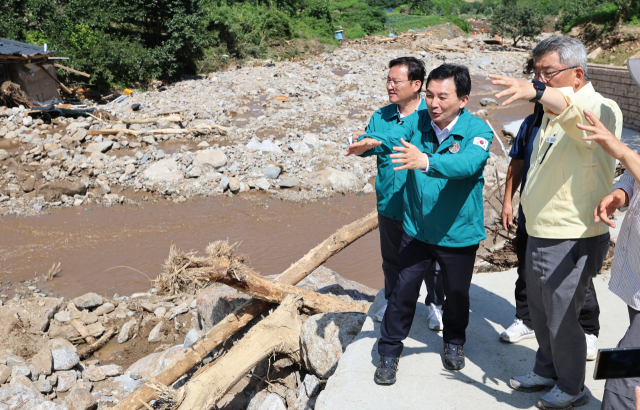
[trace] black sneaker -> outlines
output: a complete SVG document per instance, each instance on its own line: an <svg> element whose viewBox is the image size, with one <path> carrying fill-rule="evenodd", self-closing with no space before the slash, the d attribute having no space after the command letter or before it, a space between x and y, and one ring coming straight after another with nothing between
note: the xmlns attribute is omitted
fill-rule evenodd
<svg viewBox="0 0 640 410"><path fill-rule="evenodd" d="M396 374L398 370L399 357L385 356L380 356L380 360L378 365L374 376L374 380L377 384L386 385L390 385L396 383Z"/></svg>
<svg viewBox="0 0 640 410"><path fill-rule="evenodd" d="M443 364L446 370L461 370L465 365L465 358L463 350L463 346L451 343L444 342L444 355Z"/></svg>

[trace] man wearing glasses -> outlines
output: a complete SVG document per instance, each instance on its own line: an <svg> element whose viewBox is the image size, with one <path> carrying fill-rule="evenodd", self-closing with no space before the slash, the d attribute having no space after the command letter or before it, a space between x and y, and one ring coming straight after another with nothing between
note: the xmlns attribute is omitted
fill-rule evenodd
<svg viewBox="0 0 640 410"><path fill-rule="evenodd" d="M586 133L578 128L576 124L589 124L585 117L585 110L591 111L619 140L622 132L622 114L616 103L595 92L593 86L586 82L586 50L579 40L566 37L552 37L539 43L533 51L534 71L538 79L534 83L497 75L490 75L493 84L507 88L495 97L511 96L502 105L507 105L517 100L538 102L543 106L544 114L533 144L526 184L522 193L522 206L527 217L526 228L529 238L526 251L526 278L527 298L533 329L539 345L533 370L526 375L511 378L510 384L513 389L530 392L551 388L550 392L542 396L537 404L542 409L566 409L587 404L589 397L584 387L587 346L583 330L578 320L590 282L601 268L609 246L608 226L601 221L594 222L593 210L611 189L615 170L615 159L609 157L595 141L585 140ZM549 81L560 76L565 78L567 86L557 88L549 86Z"/></svg>
<svg viewBox="0 0 640 410"><path fill-rule="evenodd" d="M508 231L513 219L512 199L516 188L519 184L521 196L525 186L535 139L545 113L542 104L536 103L534 113L526 118L521 126L510 153L511 160L509 165L502 212L502 222L504 229ZM516 252L518 260L518 278L515 285L516 317L514 323L500 334L500 339L509 343L516 343L527 338L535 338L528 305L525 273L526 259L526 250L528 239L525 214L521 205L518 212L518 224L516 236ZM584 331L587 345L587 360L595 360L597 355L597 340L600 328L599 321L600 311L594 286L590 280L584 305L580 312L579 321ZM556 88L571 87L573 79L569 71L577 68L574 62L568 67L560 61L559 53L551 53L549 65L551 71L537 70L532 73L532 81L542 81L546 86Z"/></svg>
<svg viewBox="0 0 640 410"><path fill-rule="evenodd" d="M381 254L383 261L382 265L385 281L385 298L388 302L397 282L400 268L399 251L403 230L402 226L403 214L403 196L407 170L394 172L389 153L368 151L360 156L377 155L377 167L376 188ZM353 133L354 140L364 133L383 132L416 116L419 111L428 109L420 94L426 73L423 61L413 57L401 57L390 61L386 86L390 104L378 110L373 114L365 131L357 131ZM425 304L429 306L428 325L430 329L438 331L443 329L442 316L442 306L444 302L444 291L439 266L435 263L431 266L425 267L425 284L428 292ZM374 316L375 321L382 321L387 305L386 303Z"/></svg>

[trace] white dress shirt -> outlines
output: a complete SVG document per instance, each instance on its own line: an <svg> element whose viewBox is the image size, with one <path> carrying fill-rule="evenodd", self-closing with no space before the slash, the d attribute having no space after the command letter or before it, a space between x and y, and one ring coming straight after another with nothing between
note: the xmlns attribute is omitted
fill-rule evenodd
<svg viewBox="0 0 640 410"><path fill-rule="evenodd" d="M451 123L447 125L444 129L440 129L432 119L431 121L431 125L435 133L439 143L439 145L448 137L451 131L455 125L460 115L458 114ZM427 173L429 166L429 160L428 155L424 154L426 158L426 164L427 162L426 168L421 170L423 173Z"/></svg>
<svg viewBox="0 0 640 410"><path fill-rule="evenodd" d="M640 195L634 195L640 187L627 170L612 189L622 189L629 195L629 206L616 243L615 253L611 270L611 278L609 282L609 289L618 296L630 307L640 311Z"/></svg>

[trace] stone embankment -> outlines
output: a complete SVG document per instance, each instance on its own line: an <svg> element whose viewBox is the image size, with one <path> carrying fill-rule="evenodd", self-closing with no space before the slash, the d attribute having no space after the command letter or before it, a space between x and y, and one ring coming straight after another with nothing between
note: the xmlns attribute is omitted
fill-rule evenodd
<svg viewBox="0 0 640 410"><path fill-rule="evenodd" d="M467 64L473 75L485 76L489 73L520 75L527 53L488 51L480 39L458 37L440 42L415 34L387 45L349 45L303 62L254 63L237 69L182 81L145 92L137 92L123 101L96 107L112 114L116 119L109 122L94 117L55 118L49 123L21 108L0 109L0 214L30 215L58 208L93 204L112 205L162 199L181 202L189 198L223 194L234 195L252 190L265 191L276 197L296 201L312 200L339 192L373 193L372 179L376 174L375 158L344 157L347 136L365 127L371 114L388 103L385 85L388 60L411 54L422 59L430 70L444 62ZM490 185L496 171L490 166L485 170ZM132 110L132 104L140 104L137 111ZM488 115L483 108L476 115Z"/></svg>
<svg viewBox="0 0 640 410"><path fill-rule="evenodd" d="M69 300L50 297L40 291L37 281L30 281L7 287L0 296L0 410L85 410L110 408L150 377L160 372L228 314L250 297L224 285L215 284L196 293L165 297L157 295L156 289L127 296L116 296L110 299L91 293ZM251 410L284 409L309 410L313 408L317 396L335 370L342 353L360 331L367 316L362 313L330 313L305 317L300 337L301 353L300 361L296 362L285 356L271 357L256 366L217 407L226 409ZM373 301L377 291L342 277L322 266L297 285L302 288L324 294L330 294L349 301ZM84 338L91 337L98 339L113 326L119 331L105 347L88 356L83 353L87 347L78 329L85 328ZM207 357L202 364L207 364L230 348L245 332L240 332ZM174 388L185 385L195 370L175 382ZM167 408L162 400L151 403L156 408Z"/></svg>

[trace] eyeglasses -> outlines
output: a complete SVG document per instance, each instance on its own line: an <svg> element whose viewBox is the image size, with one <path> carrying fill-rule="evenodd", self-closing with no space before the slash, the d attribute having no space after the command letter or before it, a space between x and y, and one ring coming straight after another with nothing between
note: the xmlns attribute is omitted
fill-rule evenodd
<svg viewBox="0 0 640 410"><path fill-rule="evenodd" d="M538 76L540 77L542 81L547 81L551 79L554 75L564 71L574 69L579 67L577 66L574 66L559 70L547 73L533 71L531 74L531 80L535 80Z"/></svg>
<svg viewBox="0 0 640 410"><path fill-rule="evenodd" d="M386 84L390 85L393 87L398 86L408 81L411 83L411 82L415 80L391 80L387 79L386 82Z"/></svg>

